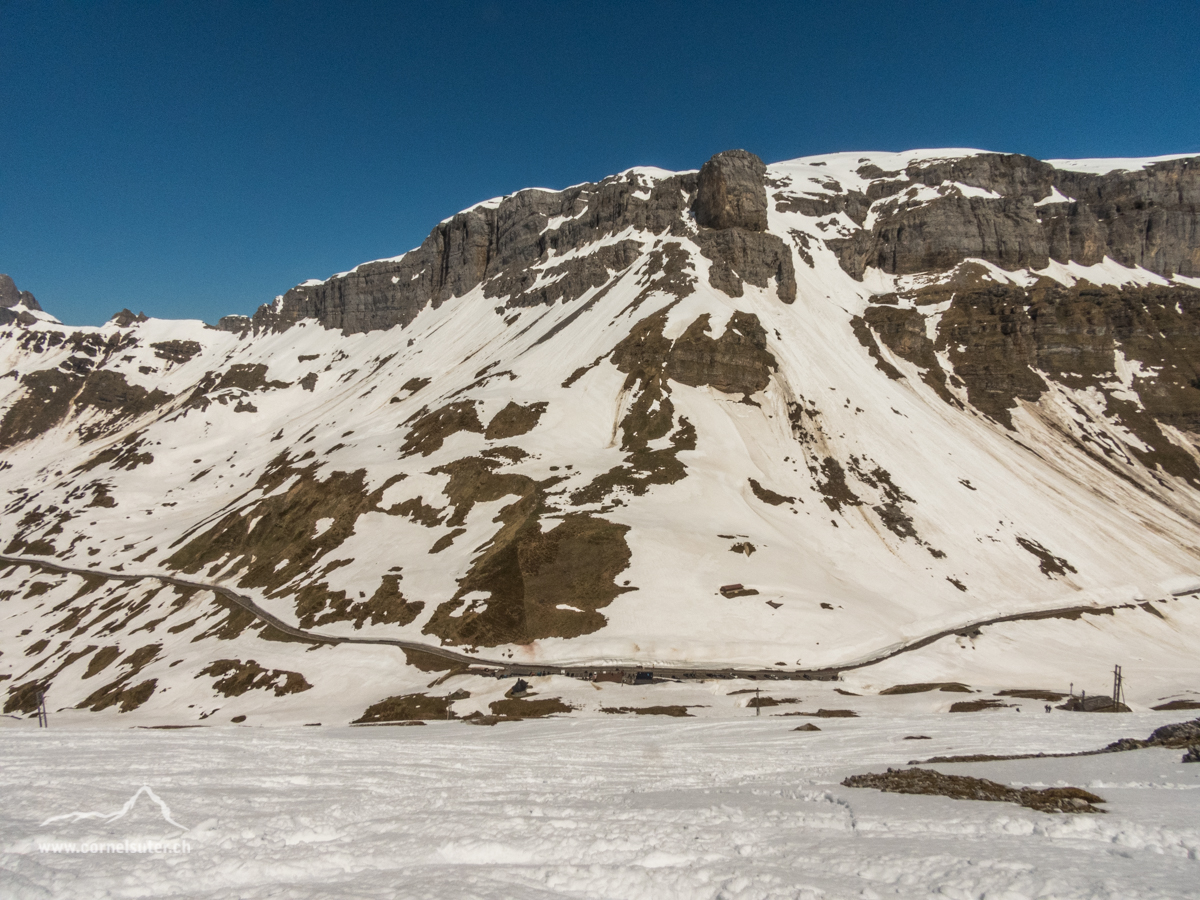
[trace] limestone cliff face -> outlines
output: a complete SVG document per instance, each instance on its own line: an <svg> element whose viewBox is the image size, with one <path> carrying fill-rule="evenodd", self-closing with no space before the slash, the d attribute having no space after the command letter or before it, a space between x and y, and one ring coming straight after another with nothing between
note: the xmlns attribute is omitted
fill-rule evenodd
<svg viewBox="0 0 1200 900"><path fill-rule="evenodd" d="M1162 275L1200 276L1200 159L1166 160L1135 171L1116 171L1101 175L1057 169L1047 163L1021 155L981 154L950 160L910 166L904 171L864 173L877 176L866 191L807 204L816 213L843 211L864 225L868 208L876 215L872 224L848 237L829 240L846 271L858 279L869 265L895 275L945 269L969 257L985 259L1007 269L1045 267L1050 260L1093 265L1107 256L1126 266L1140 266ZM940 196L931 199L920 194L919 186L940 189Z"/></svg>
<svg viewBox="0 0 1200 900"><path fill-rule="evenodd" d="M343 276L291 288L276 304L261 307L252 319L256 327L284 327L303 318L315 318L327 327L355 333L409 324L426 305L437 306L451 297L461 296L482 283L490 296L503 296L526 280L531 267L552 257L587 247L605 237L632 228L653 235L684 233L684 214L696 189L696 175L686 174L647 184L634 172L558 192L528 190L464 211L438 225L418 248L397 259L368 263ZM623 268L630 261L625 254L608 252L596 259L590 254L566 264L559 273L557 295L523 295L514 306L576 298L595 284L597 273Z"/></svg>
<svg viewBox="0 0 1200 900"><path fill-rule="evenodd" d="M643 242L635 239L579 255L602 239L631 229L644 238L669 236L692 239L711 262L710 283L736 298L746 282L764 288L773 280L780 298L788 303L797 296L791 250L767 229L768 179L765 164L751 152L736 149L713 156L699 171L656 180L632 172L559 192L528 190L461 212L436 227L419 248L396 259L369 263L323 282L305 282L255 313L253 327L279 329L306 317L351 334L409 324L421 310L484 285L486 297L506 297L509 307L571 301L631 265ZM1051 260L1091 265L1105 258L1165 275L1200 276L1200 165L1196 159L1163 161L1141 169L1100 175L1065 170L1021 154L982 154L919 163L891 172L866 164L858 172L869 181L865 189L845 190L832 181L832 191L818 196L774 194L775 209L815 216L843 213L859 228L824 239L849 274L859 279L869 266L893 275L945 270L967 258L985 259L1007 269L1044 268ZM230 318L221 328L243 331L248 323ZM573 253L571 261L555 265L554 257Z"/></svg>
<svg viewBox="0 0 1200 900"><path fill-rule="evenodd" d="M796 291L791 253L779 237L765 232L767 212L766 167L756 155L738 150L716 155L702 170L655 181L633 172L558 192L527 190L463 212L438 225L417 249L399 258L363 264L347 274L294 287L274 304L262 306L252 319L254 327L279 329L305 318L315 318L327 327L355 333L406 325L427 305L437 306L482 284L487 297L507 297L509 308L574 300L632 264L642 243L632 240L601 248L556 266L552 258L586 249L607 237L632 229L646 237L667 235L694 239L714 265L710 282L732 296L741 296L744 282L765 288L773 278L781 300L793 301ZM539 273L553 275L553 289L530 290ZM221 328L241 331L244 323L230 319ZM534 270L539 264L550 268L540 273Z"/></svg>

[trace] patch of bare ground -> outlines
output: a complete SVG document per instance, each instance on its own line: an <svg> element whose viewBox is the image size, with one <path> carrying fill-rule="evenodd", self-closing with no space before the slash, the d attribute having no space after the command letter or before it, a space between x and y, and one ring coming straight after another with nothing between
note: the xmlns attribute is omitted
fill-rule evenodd
<svg viewBox="0 0 1200 900"><path fill-rule="evenodd" d="M220 392L233 391L252 392L287 388L291 383L267 380L268 365L259 364L234 364L221 373L211 371L206 374L192 391L185 402L185 408L207 409L212 402L209 395L217 395L218 402L227 403L230 398Z"/></svg>
<svg viewBox="0 0 1200 900"><path fill-rule="evenodd" d="M466 672L468 668L466 664L431 653L407 648L402 648L407 664L427 673L436 672L445 673L445 678Z"/></svg>
<svg viewBox="0 0 1200 900"><path fill-rule="evenodd" d="M852 710L844 709L826 709L822 708L814 712L797 711L780 714L784 716L797 716L827 718L841 718L858 717L858 713Z"/></svg>
<svg viewBox="0 0 1200 900"><path fill-rule="evenodd" d="M426 457L441 448L445 440L454 434L463 431L483 434L485 430L479 418L473 399L446 404L433 412L420 411L412 422L406 439L400 450L404 456L419 455Z"/></svg>
<svg viewBox="0 0 1200 900"><path fill-rule="evenodd" d="M445 491L456 511L446 524L460 527L473 504L516 494L517 499L502 509L497 518L503 524L473 562L452 599L438 606L423 632L439 636L444 642L488 646L509 643L525 644L544 637L576 637L600 629L608 620L598 611L628 588L616 585L616 576L629 566L630 551L625 538L628 527L585 513L568 513L545 532L540 521L546 510L546 490L558 482L556 477L537 483L524 476L496 472L497 462L470 457L434 470L452 475ZM472 592L484 592L488 599L482 603L464 600Z"/></svg>
<svg viewBox="0 0 1200 900"><path fill-rule="evenodd" d="M509 718L535 718L572 712L574 708L558 698L548 698L536 700L512 697L490 703L489 707L493 715Z"/></svg>
<svg viewBox="0 0 1200 900"><path fill-rule="evenodd" d="M822 730L819 727L812 723L806 723L792 729L792 731L805 732L818 732Z"/></svg>
<svg viewBox="0 0 1200 900"><path fill-rule="evenodd" d="M687 706L679 705L661 705L646 707L601 707L600 712L609 714L659 715L673 717L692 717Z"/></svg>
<svg viewBox="0 0 1200 900"><path fill-rule="evenodd" d="M972 693L971 689L966 685L955 682L936 682L932 683L921 683L901 684L879 691L880 695L897 695L919 693L934 691Z"/></svg>
<svg viewBox="0 0 1200 900"><path fill-rule="evenodd" d="M106 646L99 649L91 659L87 668L81 678L85 679L91 678L106 668L122 653L118 646Z"/></svg>
<svg viewBox="0 0 1200 900"><path fill-rule="evenodd" d="M226 697L240 696L251 690L264 690L273 689L275 696L279 697L308 690L312 687L300 673L277 669L268 671L254 660L224 659L213 661L195 677L210 676L217 678L213 685L214 690Z"/></svg>
<svg viewBox="0 0 1200 900"><path fill-rule="evenodd" d="M354 720L351 724L369 724L410 720L443 719L455 718L451 705L452 701L450 697L444 696L429 697L424 692L390 697L369 706L359 718Z"/></svg>
<svg viewBox="0 0 1200 900"><path fill-rule="evenodd" d="M199 536L188 532L172 546L177 548L165 563L178 571L196 573L209 566L244 569L239 586L264 589L267 597L294 596L300 626L305 629L337 621L353 621L358 628L368 621L375 624L407 624L417 617L424 603L405 599L399 587L400 575L384 575L372 597L349 598L345 591L332 591L323 577L346 561L325 559L353 533L357 519L363 512L394 512L379 507L382 496L393 480L368 493L363 469L353 472L333 471L323 480L318 478L320 464L314 463L299 468L286 450L270 462L254 486L267 496L227 514ZM321 519L333 520L328 528L317 528ZM246 628L254 616L245 612L249 618L238 624ZM288 490L272 493L289 482ZM242 614L231 612L231 619Z"/></svg>
<svg viewBox="0 0 1200 900"><path fill-rule="evenodd" d="M987 699L981 699L969 701L961 701L951 704L950 713L968 713L1008 707L1012 704L1004 704L997 700Z"/></svg>
<svg viewBox="0 0 1200 900"><path fill-rule="evenodd" d="M155 356L168 362L180 364L188 362L202 351L202 346L195 340L172 340L152 343L151 346L154 351Z"/></svg>
<svg viewBox="0 0 1200 900"><path fill-rule="evenodd" d="M1065 575L1068 571L1075 575L1077 570L1064 558L1056 556L1036 541L1022 537L1016 537L1016 543L1039 560L1039 570L1050 579L1055 575Z"/></svg>
<svg viewBox="0 0 1200 900"><path fill-rule="evenodd" d="M1033 689L1011 689L997 691L995 696L1048 701L1057 701L1065 698L1067 695L1062 693L1047 690Z"/></svg>
<svg viewBox="0 0 1200 900"><path fill-rule="evenodd" d="M1200 709L1200 701L1190 700L1176 700L1150 707L1156 711L1190 710Z"/></svg>
<svg viewBox="0 0 1200 900"><path fill-rule="evenodd" d="M38 708L39 696L46 690L47 684L45 679L38 679L9 687L3 710L4 714L22 713L27 715L36 712Z"/></svg>
<svg viewBox="0 0 1200 900"><path fill-rule="evenodd" d="M784 704L792 704L800 702L797 698L775 698L767 696L761 696L759 697L751 698L747 704L747 708L762 708L776 706Z"/></svg>
<svg viewBox="0 0 1200 900"><path fill-rule="evenodd" d="M764 487L757 480L750 478L749 483L754 496L764 503L776 506L796 502L796 498L783 495Z"/></svg>
<svg viewBox="0 0 1200 900"><path fill-rule="evenodd" d="M524 435L535 428L548 403L544 402L533 403L526 407L511 401L496 414L488 425L484 435L487 440L499 440Z"/></svg>
<svg viewBox="0 0 1200 900"><path fill-rule="evenodd" d="M978 754L958 756L936 757L923 761L914 761L910 764L927 763L983 762L1043 758L1060 758L1097 755L1115 752L1122 752L1150 747L1160 747L1183 749L1200 742L1200 717L1191 721L1166 725L1157 729L1145 740L1122 738L1098 750L1049 754L1045 753L1001 755Z"/></svg>
<svg viewBox="0 0 1200 900"><path fill-rule="evenodd" d="M857 788L873 788L886 792L941 796L959 799L1014 803L1038 811L1050 813L1104 813L1094 804L1107 802L1102 798L1082 789L1073 787L1041 789L1015 788L985 779L969 776L947 775L931 770L916 768L901 770L889 768L886 773L857 775L848 777L842 782L843 786Z"/></svg>
<svg viewBox="0 0 1200 900"><path fill-rule="evenodd" d="M77 709L89 709L98 712L118 704L122 713L135 709L147 701L156 688L157 679L144 680L134 686L130 684L138 673L157 658L162 649L162 644L155 643L144 646L132 652L120 661L119 665L126 667L126 671L113 681L96 690L85 699L76 705Z"/></svg>

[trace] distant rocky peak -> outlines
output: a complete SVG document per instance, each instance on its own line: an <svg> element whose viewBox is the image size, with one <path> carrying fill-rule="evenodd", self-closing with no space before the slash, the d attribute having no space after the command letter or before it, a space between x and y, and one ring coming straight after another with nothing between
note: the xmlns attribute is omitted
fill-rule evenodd
<svg viewBox="0 0 1200 900"><path fill-rule="evenodd" d="M41 311L41 307L35 299L33 294L27 291L19 291L10 275L0 273L0 308L10 309L21 304L29 310Z"/></svg>

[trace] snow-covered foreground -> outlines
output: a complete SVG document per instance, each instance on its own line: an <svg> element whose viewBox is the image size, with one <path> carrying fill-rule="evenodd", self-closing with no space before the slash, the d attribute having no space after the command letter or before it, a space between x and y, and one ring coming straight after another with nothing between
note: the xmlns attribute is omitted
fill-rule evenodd
<svg viewBox="0 0 1200 900"><path fill-rule="evenodd" d="M1200 765L1183 765L1178 751L1153 749L1091 757L934 766L940 770L1020 784L1080 786L1106 798L1107 815L1049 815L1006 804L887 794L839 786L843 777L941 753L1070 751L1095 748L1121 736L1145 737L1156 726L1188 717L1180 712L1121 715L917 715L819 721L822 732L794 733L797 718L673 720L645 717L558 719L475 727L455 721L417 727L250 729L1 731L0 894L7 898L55 897L324 898L710 898L1035 897L1200 898ZM135 843L148 838L181 839L180 852L117 853L44 852L54 842ZM172 827L147 793L119 820L44 821L73 812L117 812L145 784L187 831Z"/></svg>

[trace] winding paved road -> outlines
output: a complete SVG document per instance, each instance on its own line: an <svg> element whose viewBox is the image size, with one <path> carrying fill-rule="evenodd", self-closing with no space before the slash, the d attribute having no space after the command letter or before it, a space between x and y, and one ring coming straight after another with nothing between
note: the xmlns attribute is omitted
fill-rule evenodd
<svg viewBox="0 0 1200 900"><path fill-rule="evenodd" d="M839 665L811 668L786 668L752 669L728 667L695 667L606 664L568 666L552 664L516 664L510 661L486 659L433 645L393 638L327 635L298 628L283 621L261 607L251 598L220 585L190 580L163 573L122 573L70 566L40 558L0 554L0 562L126 582L153 579L176 586L214 592L285 634L316 643L386 645L431 655L480 670L479 674L490 674L500 677L543 674L560 674L576 677L587 677L600 673L628 675L651 672L655 678L734 678L785 680L837 680L840 673L870 666L904 653L924 647L950 636L974 632L991 625L1007 622L1062 617L1077 617L1082 614L1108 614L1117 609L1134 608L1134 603L1106 607L1072 606L992 617L961 625L879 651L861 660Z"/></svg>

